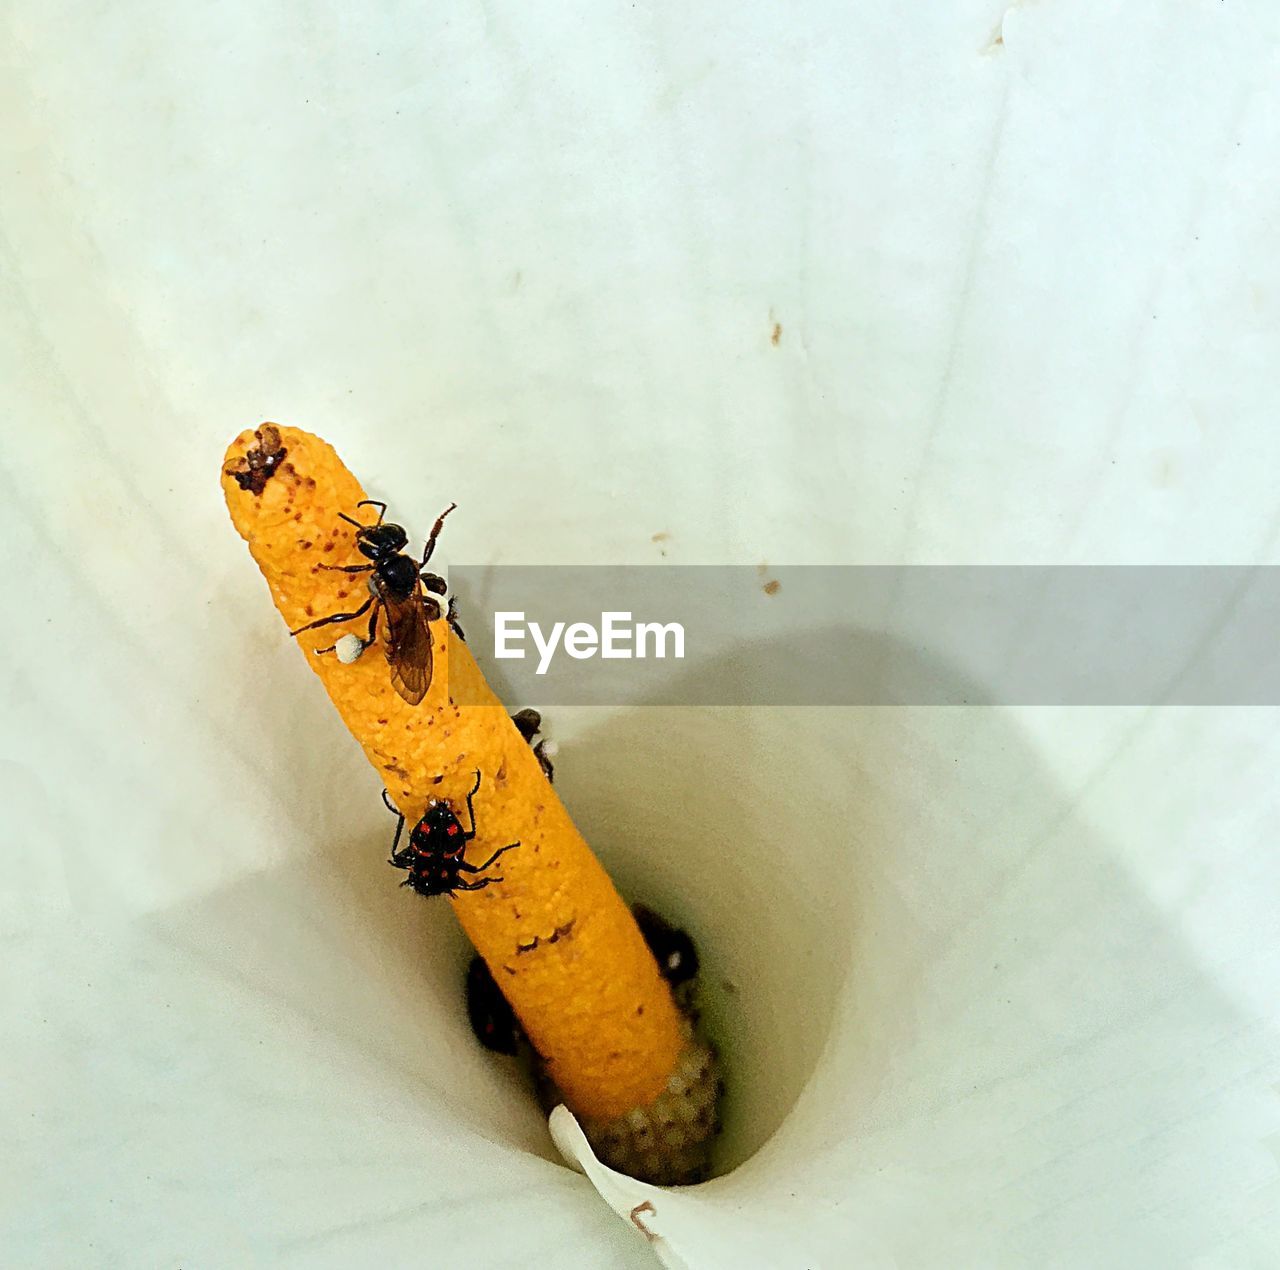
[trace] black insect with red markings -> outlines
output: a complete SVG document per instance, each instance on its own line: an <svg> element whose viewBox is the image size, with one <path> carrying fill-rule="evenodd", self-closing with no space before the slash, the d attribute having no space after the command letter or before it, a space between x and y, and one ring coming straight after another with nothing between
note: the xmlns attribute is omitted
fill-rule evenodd
<svg viewBox="0 0 1280 1270"><path fill-rule="evenodd" d="M502 855L520 845L518 841L501 848L480 865L472 865L463 858L466 845L476 837L473 798L481 785L481 773L477 769L475 785L465 799L472 827L465 831L458 816L447 801L434 799L429 802L423 816L410 832L408 845L402 850L398 849L406 819L394 806L385 790L382 797L389 809L399 817L389 861L394 867L408 871L409 875L401 885L409 886L422 896L452 895L458 891L475 891L503 881L502 877L478 877Z"/></svg>
<svg viewBox="0 0 1280 1270"><path fill-rule="evenodd" d="M457 507L452 503L435 522L419 562L402 552L409 539L403 526L384 521L386 503L364 499L356 505L380 507L379 520L370 527L340 512L340 518L356 527L356 548L372 563L346 566L322 565L324 569L352 574L369 573L370 598L354 612L337 613L314 621L291 632L294 636L328 625L354 620L373 608L366 639L351 635L316 653L336 652L342 662L351 663L376 642L379 617L385 613L387 632L385 651L393 684L400 696L412 706L421 703L432 680L433 642L428 623L443 616L439 600L448 590L444 579L426 569L447 515ZM459 634L452 599L443 614Z"/></svg>

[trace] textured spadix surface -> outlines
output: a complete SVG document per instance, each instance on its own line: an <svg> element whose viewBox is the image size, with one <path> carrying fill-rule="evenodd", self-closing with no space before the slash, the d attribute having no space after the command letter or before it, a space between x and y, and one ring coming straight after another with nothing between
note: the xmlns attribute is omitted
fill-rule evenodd
<svg viewBox="0 0 1280 1270"><path fill-rule="evenodd" d="M454 498L446 555L457 562L647 562L1277 563L1278 486L1277 12L1261 2L848 5L84 5L18 2L0 18L3 491L11 603L4 687L6 1114L4 1258L15 1265L412 1265L646 1265L645 1242L559 1162L532 1108L473 1048L457 994L464 954L448 913L395 890L376 784L264 603L212 480L228 434L270 417L328 435L417 535ZM668 1257L693 1265L1269 1265L1278 1247L1276 713L1150 710L557 712L558 780L576 819L620 884L699 934L731 1081L724 1179L656 1205Z"/></svg>

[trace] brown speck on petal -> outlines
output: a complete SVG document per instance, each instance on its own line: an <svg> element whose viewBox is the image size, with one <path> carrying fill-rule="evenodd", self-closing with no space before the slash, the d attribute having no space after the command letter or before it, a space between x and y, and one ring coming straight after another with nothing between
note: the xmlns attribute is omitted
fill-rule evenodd
<svg viewBox="0 0 1280 1270"><path fill-rule="evenodd" d="M642 1219L642 1214L651 1214L656 1215L656 1210L652 1202L646 1201L632 1208L629 1215L632 1222L648 1241L652 1243L658 1239L658 1235L649 1228Z"/></svg>

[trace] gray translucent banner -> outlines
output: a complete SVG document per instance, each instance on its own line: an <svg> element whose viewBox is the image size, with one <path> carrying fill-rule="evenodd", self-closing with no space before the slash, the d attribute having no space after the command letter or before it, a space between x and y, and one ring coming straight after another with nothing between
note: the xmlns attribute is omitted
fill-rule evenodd
<svg viewBox="0 0 1280 1270"><path fill-rule="evenodd" d="M508 704L800 705L1014 705L1279 705L1280 567L1100 567L798 566L773 568L702 566L452 567L449 578L471 650Z"/></svg>

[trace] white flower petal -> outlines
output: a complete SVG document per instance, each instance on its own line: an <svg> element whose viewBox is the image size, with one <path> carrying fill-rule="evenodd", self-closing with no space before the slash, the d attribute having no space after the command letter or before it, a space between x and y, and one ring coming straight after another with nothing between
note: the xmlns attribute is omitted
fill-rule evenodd
<svg viewBox="0 0 1280 1270"><path fill-rule="evenodd" d="M141 2L112 6L18 3L6 65L0 263L5 309L3 520L12 611L4 666L5 990L13 1078L0 1083L20 1183L0 1243L18 1264L649 1264L651 1254L559 1163L523 1096L474 1050L457 993L463 952L443 913L412 904L387 879L376 783L286 640L216 495L216 467L231 433L270 415L323 431L418 532L454 496L447 555L458 561L652 561L675 561L1276 562L1278 513L1275 6L1073 3L813 6L440 6L323 11L239 2L198 8ZM692 1266L1271 1264L1279 1245L1275 723L1272 711L556 712L557 781L622 885L695 929L708 967L709 1015L730 1071L725 1178L653 1201L663 1239ZM591 1169L616 1201L645 1192Z"/></svg>

